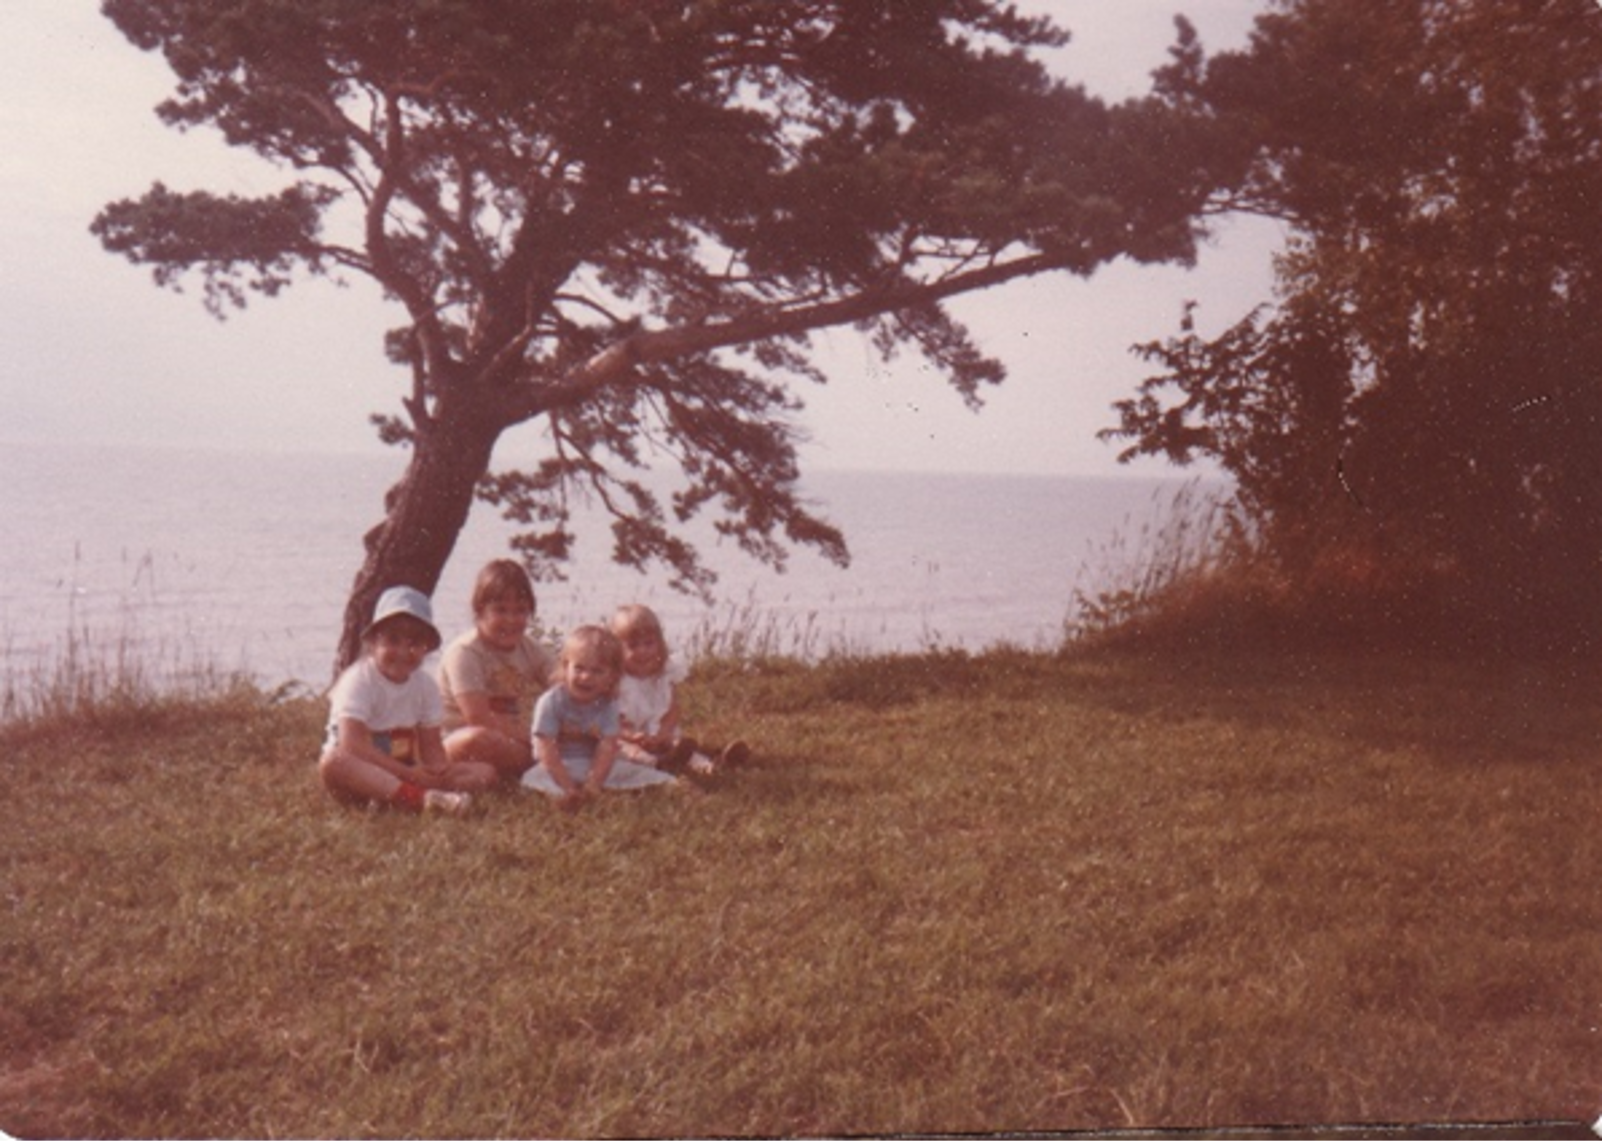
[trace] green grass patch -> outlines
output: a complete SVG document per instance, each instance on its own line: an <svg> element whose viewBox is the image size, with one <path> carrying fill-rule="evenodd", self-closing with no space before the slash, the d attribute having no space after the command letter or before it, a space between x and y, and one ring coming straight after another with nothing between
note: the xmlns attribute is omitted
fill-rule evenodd
<svg viewBox="0 0 1604 1143"><path fill-rule="evenodd" d="M1047 656L999 652L701 664L688 691L691 723L714 740L739 732L756 745L759 760L706 795L618 797L568 818L534 797L499 797L468 821L342 810L316 788L312 771L323 705L235 690L128 719L29 722L0 733L8 801L0 940L0 1127L15 1135L155 1137L677 1137L1065 1131L1128 1127L1593 1119L1600 1109L1599 685L1538 666L1463 665L1364 656L1182 661L1113 655Z"/></svg>

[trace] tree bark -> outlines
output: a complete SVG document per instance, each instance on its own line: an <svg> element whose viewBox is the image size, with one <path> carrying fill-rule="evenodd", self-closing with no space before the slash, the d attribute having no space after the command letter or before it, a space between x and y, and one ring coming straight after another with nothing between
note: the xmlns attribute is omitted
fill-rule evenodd
<svg viewBox="0 0 1604 1143"><path fill-rule="evenodd" d="M348 600L334 667L335 676L361 655L361 633L369 623L378 595L391 586L408 585L432 596L472 507L476 485L489 467L493 451L501 426L461 416L449 424L439 415L414 437L412 456L402 477L385 495L385 519L364 537L366 556L355 578Z"/></svg>

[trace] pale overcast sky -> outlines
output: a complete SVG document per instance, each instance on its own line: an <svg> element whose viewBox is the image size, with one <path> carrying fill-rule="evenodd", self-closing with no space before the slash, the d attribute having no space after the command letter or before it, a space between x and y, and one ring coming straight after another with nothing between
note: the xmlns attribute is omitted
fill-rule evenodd
<svg viewBox="0 0 1604 1143"><path fill-rule="evenodd" d="M181 295L154 286L147 271L102 251L87 226L106 201L141 194L152 182L257 195L281 185L284 177L248 155L232 153L208 132L183 135L160 126L151 109L171 88L165 65L124 41L91 0L0 0L7 16L0 61L0 440L383 454L367 422L370 412L396 412L406 377L381 359L379 333L398 320L364 281L342 290L324 281L305 281L220 323L205 314L196 291ZM1174 332L1184 301L1195 298L1204 330L1219 329L1268 296L1274 230L1263 223L1236 223L1205 249L1195 270L1112 265L1086 281L1063 278L1010 284L959 302L954 308L1010 368L1010 378L976 415L912 358L890 371L847 330L828 333L832 384L806 390L807 467L1091 474L1118 472L1114 449L1093 436L1113 420L1111 402L1130 393L1146 372L1129 345ZM1173 39L1173 13L1185 11L1211 51L1241 46L1260 0L1040 0L1020 6L1050 12L1076 36L1056 65L1066 77L1111 100L1143 92Z"/></svg>

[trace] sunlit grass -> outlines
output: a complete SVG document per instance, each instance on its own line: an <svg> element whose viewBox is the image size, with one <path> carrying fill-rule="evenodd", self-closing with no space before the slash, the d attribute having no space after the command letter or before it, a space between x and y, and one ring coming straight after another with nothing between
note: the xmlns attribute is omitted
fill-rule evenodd
<svg viewBox="0 0 1604 1143"><path fill-rule="evenodd" d="M1007 1132L1236 1124L1592 1119L1599 1105L1599 688L1546 667L1308 654L1233 659L998 652L700 662L689 689L689 721L714 740L740 733L758 746L758 762L703 796L618 798L570 819L535 798L501 797L466 822L343 811L311 778L323 707L242 690L155 708L144 724L61 718L0 732L9 801L0 971L0 1126L13 1134L148 1137L675 1137Z"/></svg>

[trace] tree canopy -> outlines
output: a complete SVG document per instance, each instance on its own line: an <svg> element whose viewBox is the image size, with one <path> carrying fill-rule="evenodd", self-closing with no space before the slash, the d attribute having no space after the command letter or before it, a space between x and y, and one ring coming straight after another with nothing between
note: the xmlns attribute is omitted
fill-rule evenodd
<svg viewBox="0 0 1604 1143"><path fill-rule="evenodd" d="M1109 106L1050 76L1034 53L1065 42L1061 29L992 0L104 0L103 11L136 46L162 53L178 84L158 113L178 129L208 125L294 175L281 193L251 200L155 185L141 197L109 204L93 224L105 247L151 267L162 284L198 275L218 313L307 275L366 275L403 311L386 350L412 374L401 411L376 418L384 438L412 448L353 587L340 658L348 661L370 602L388 582L433 589L476 493L528 528L516 543L537 574L552 574L571 551L570 496L594 495L613 513L615 558L633 565L662 562L681 586L705 589L711 577L676 528L698 512L759 559L782 564L788 544L806 543L844 561L844 537L797 498L798 382L825 381L809 354L809 331L840 324L861 328L884 354L921 353L972 403L1004 373L942 306L953 295L1052 270L1084 274L1118 255L1146 261L1190 259L1203 203L1228 176L1229 154L1202 146L1191 108L1153 98ZM543 425L550 452L531 472L487 473L501 431L530 420ZM677 466L682 485L665 500L639 478L645 464Z"/></svg>
<svg viewBox="0 0 1604 1143"><path fill-rule="evenodd" d="M1299 575L1337 554L1453 602L1461 618L1596 640L1600 469L1600 250L1599 7L1588 0L1282 0L1258 19L1248 48L1208 60L1184 51L1162 80L1169 97L1207 121L1223 149L1249 148L1246 177L1223 204L1284 219L1292 236L1278 263L1278 297L1214 339L1201 337L1188 315L1178 336L1143 347L1163 371L1117 408L1128 453L1217 458L1231 474L1271 553Z"/></svg>

